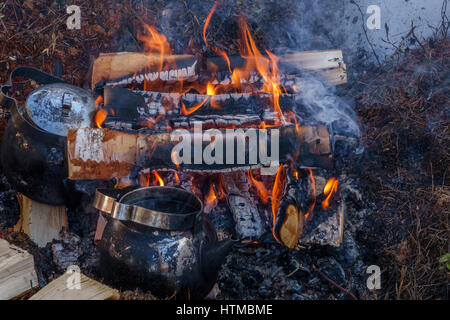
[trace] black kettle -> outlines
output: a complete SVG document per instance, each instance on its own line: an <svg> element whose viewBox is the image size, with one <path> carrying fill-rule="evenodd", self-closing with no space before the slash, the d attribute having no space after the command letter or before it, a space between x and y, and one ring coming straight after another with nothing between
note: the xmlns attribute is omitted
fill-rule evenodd
<svg viewBox="0 0 450 320"><path fill-rule="evenodd" d="M100 210L108 219L100 245L100 269L105 281L116 287L127 289L139 288L150 291L159 298L175 297L179 299L203 299L211 290L216 282L219 270L235 241L230 239L219 242L214 228L209 220L203 213L203 204L195 195L182 189L171 187L147 187L133 190L121 196L105 190L97 190L94 200L94 207Z"/></svg>
<svg viewBox="0 0 450 320"><path fill-rule="evenodd" d="M76 128L92 126L92 119L95 112L95 102L90 92L74 86L67 84L62 80L31 67L17 67L10 75L8 82L0 87L0 107L10 111L11 116L3 136L1 150L1 163L3 172L14 189L39 202L55 205L67 204L74 196L68 191L64 182L67 177L67 167L65 150L67 130ZM14 77L19 77L31 79L43 85L30 93L24 105L19 105L16 100L7 95L12 87Z"/></svg>

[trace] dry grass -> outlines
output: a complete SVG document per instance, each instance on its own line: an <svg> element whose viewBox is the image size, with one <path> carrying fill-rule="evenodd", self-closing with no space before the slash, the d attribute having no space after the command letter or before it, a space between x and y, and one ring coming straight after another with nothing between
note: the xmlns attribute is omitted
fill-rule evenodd
<svg viewBox="0 0 450 320"><path fill-rule="evenodd" d="M363 164L364 172L362 179L369 195L378 209L373 221L381 225L380 230L373 230L378 234L373 237L375 254L380 265L385 267L383 294L381 298L412 299L444 299L448 297L448 273L439 269L439 257L449 251L449 225L448 225L450 193L448 173L450 142L449 122L450 76L450 41L445 40L426 45L407 54L401 62L386 66L383 72L370 73L365 79L358 80L360 86L354 92L357 99L357 109L365 130L365 140L367 148L367 157Z"/></svg>

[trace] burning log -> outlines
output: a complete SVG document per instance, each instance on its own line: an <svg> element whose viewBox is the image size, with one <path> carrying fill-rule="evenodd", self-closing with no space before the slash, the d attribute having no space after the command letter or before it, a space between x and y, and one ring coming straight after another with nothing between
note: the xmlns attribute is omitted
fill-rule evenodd
<svg viewBox="0 0 450 320"><path fill-rule="evenodd" d="M345 203L340 199L337 186L340 181L334 178L326 179L324 176L328 174L322 170L315 170L314 175L312 170L308 168L310 179L302 179L302 185L308 190L303 194L306 198L305 204L308 204L307 224L300 239L300 244L305 244L309 245L314 244L325 245L329 245L337 247L341 244L343 235L345 208Z"/></svg>
<svg viewBox="0 0 450 320"><path fill-rule="evenodd" d="M296 52L279 56L279 61L278 65L282 84L288 87L294 84L292 80L302 76L306 71L316 75L322 78L331 85L339 85L347 82L346 68L341 50L316 50L312 51ZM229 71L227 62L222 57L214 57L207 59L207 70L211 73L218 72L218 79L217 83L225 84L234 83ZM244 67L245 63L252 59L255 60L255 57L249 58L250 57L229 56L231 70ZM250 78L250 82L262 82L261 76L255 72ZM238 79L242 82L249 82L245 79Z"/></svg>
<svg viewBox="0 0 450 320"><path fill-rule="evenodd" d="M94 61L92 76L92 89L103 79L109 82L113 79L118 84L129 84L134 80L143 83L144 80L152 82L163 81L170 81L193 80L197 79L197 62L192 55L167 55L162 58L157 54L151 54L131 52L122 52L118 53L110 53L102 54Z"/></svg>
<svg viewBox="0 0 450 320"><path fill-rule="evenodd" d="M230 210L232 213L235 223L235 229L238 238L249 240L258 240L264 232L264 227L263 222L259 214L258 209L252 196L249 191L249 182L246 173L243 171L239 171L228 174L223 174L223 183Z"/></svg>
<svg viewBox="0 0 450 320"><path fill-rule="evenodd" d="M245 143L246 139L250 132L242 130L236 130L227 136L226 130L214 130L216 139L222 138L222 157L203 157L211 147L211 138L204 139L200 130L156 133L149 130L130 133L106 129L98 129L84 128L69 131L67 139L68 179L78 180L89 179L104 179L129 177L134 167L168 170L181 170L205 172L228 172L236 170L245 170L262 167L268 164L268 150L277 151L272 146L272 139L279 138L278 160L282 162L293 157L294 153L299 150L299 157L296 162L312 167L332 167L330 140L326 126L319 125L315 127L311 126L300 127L300 131L294 126L278 127L279 131L267 130L254 130L253 142ZM180 162L181 157L178 152L181 148L179 143L186 147L183 151L183 162ZM267 143L266 148L261 148L260 139ZM276 156L271 153L271 158Z"/></svg>
<svg viewBox="0 0 450 320"><path fill-rule="evenodd" d="M164 56L161 62L161 55L132 52L113 53L101 54L94 63L92 77L92 85L93 89L103 78L105 85L114 85L125 86L134 83L141 84L145 82L154 84L181 80L195 81L203 71L199 68L200 64L192 55L172 55ZM279 63L282 83L288 84L289 80L299 76L305 71L316 73L333 86L347 82L346 68L341 50L317 50L315 51L296 52L280 56ZM228 65L220 56L206 59L206 73L210 74L217 73L221 84L232 84L232 78L228 71ZM238 56L229 56L231 69L244 66L245 58ZM255 83L261 81L260 77L255 74L249 81Z"/></svg>
<svg viewBox="0 0 450 320"><path fill-rule="evenodd" d="M284 167L280 166L275 179L275 183L272 196L272 211L274 216L273 233L276 239L284 244L289 248L295 248L302 233L304 221L304 215L302 210L297 203L298 194L298 186L297 182L293 176L291 170Z"/></svg>
<svg viewBox="0 0 450 320"><path fill-rule="evenodd" d="M19 221L14 227L14 231L19 232L23 232L29 236L32 241L36 243L40 247L45 247L47 243L52 241L54 239L60 239L60 231L64 228L68 229L67 215L65 206L56 206L40 203L31 199L20 193L17 194L21 213Z"/></svg>
<svg viewBox="0 0 450 320"><path fill-rule="evenodd" d="M306 226L300 239L300 244L311 245L311 244L322 245L329 245L334 247L338 247L342 244L344 226L345 204L342 200L337 207L338 208L332 210L331 213L323 212L319 215L315 215L309 223Z"/></svg>
<svg viewBox="0 0 450 320"><path fill-rule="evenodd" d="M74 273L70 272L67 272L58 278L54 280L30 298L30 300L118 300L120 297L119 291L111 288L82 274L75 271Z"/></svg>
<svg viewBox="0 0 450 320"><path fill-rule="evenodd" d="M0 239L0 300L4 300L11 299L20 295L38 285L38 281L35 269L34 268L34 260L33 256L24 250L8 243L6 240Z"/></svg>
<svg viewBox="0 0 450 320"><path fill-rule="evenodd" d="M122 88L106 87L104 91L104 108L111 111L102 126L113 129L131 129L152 128L164 130L168 127L173 128L186 128L193 127L194 122L201 121L204 127L224 128L237 127L259 127L264 121L264 125L274 125L281 122L280 115L273 110L274 95L265 93L236 93L215 95L167 93L140 91L133 91ZM294 115L293 111L301 115L300 122L306 122L314 117L311 111L298 102L300 96L296 94L281 94L278 98L283 113L291 120Z"/></svg>

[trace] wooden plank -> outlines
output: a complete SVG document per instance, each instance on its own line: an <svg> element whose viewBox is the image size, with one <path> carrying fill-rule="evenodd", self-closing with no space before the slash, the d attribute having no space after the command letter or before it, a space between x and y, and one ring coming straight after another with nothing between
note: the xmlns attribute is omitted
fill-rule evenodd
<svg viewBox="0 0 450 320"><path fill-rule="evenodd" d="M334 86L347 83L347 73L345 68L340 67L338 68L330 69L317 72L317 75L322 78L329 84Z"/></svg>
<svg viewBox="0 0 450 320"><path fill-rule="evenodd" d="M34 260L33 256L24 250L8 243L6 240L0 239L0 300L4 300L11 299L20 295L38 285L38 281L34 265Z"/></svg>
<svg viewBox="0 0 450 320"><path fill-rule="evenodd" d="M287 54L280 56L280 64L292 65L292 67L301 70L311 70L332 69L341 67L345 67L342 50L312 50L310 51L306 51Z"/></svg>
<svg viewBox="0 0 450 320"><path fill-rule="evenodd" d="M60 231L64 228L68 229L67 215L65 206L56 206L40 203L31 199L20 193L17 194L21 215L19 221L14 228L14 231L19 232L23 232L29 236L32 241L36 243L40 247L45 247L47 243L52 241L54 239L60 239Z"/></svg>
<svg viewBox="0 0 450 320"><path fill-rule="evenodd" d="M30 300L118 300L120 297L119 291L102 284L101 283L90 278L81 273L74 273L67 272L55 280L54 280L30 298ZM79 274L79 287L77 287L77 278Z"/></svg>

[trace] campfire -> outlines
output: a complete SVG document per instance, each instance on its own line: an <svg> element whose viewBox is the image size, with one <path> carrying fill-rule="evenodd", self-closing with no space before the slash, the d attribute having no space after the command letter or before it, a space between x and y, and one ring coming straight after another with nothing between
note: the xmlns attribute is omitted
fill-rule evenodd
<svg viewBox="0 0 450 320"><path fill-rule="evenodd" d="M338 246L342 235L343 204L339 200L338 191L339 181L334 175L333 156L337 149L354 144L355 138L345 136L346 122L336 121L328 127L323 123L311 120L310 111L304 110L298 101L302 90L296 86L299 77L310 72L334 85L345 82L345 66L340 51L297 52L278 56L267 50L263 53L257 48L244 19L239 24L242 47L240 56L228 56L224 51L210 46L207 40L208 24L215 9L214 7L205 22L203 32L204 43L218 57L195 57L191 55L173 55L165 36L152 27L145 25L145 33L138 36L145 43L148 51L144 53L118 53L102 54L94 63L92 78L93 91L97 92L95 122L97 128L82 128L69 130L67 137L68 178L72 180L115 179L116 188L132 185L149 186L179 186L194 193L205 202L205 210L212 215L218 203L227 203L234 218L236 237L247 242L259 241L269 230L274 240L295 249L302 234L303 226L316 217L337 216L327 228L332 229L320 239L310 233L305 238Z"/></svg>
<svg viewBox="0 0 450 320"><path fill-rule="evenodd" d="M27 230L29 221L41 221L40 231L29 232L34 241L43 244L56 237L61 227L66 225L64 205L73 204L72 192L77 191L91 197L93 206L100 211L95 239L101 244L105 278L117 279L119 274L139 274L146 279L133 281L127 276L118 286L130 284L151 290L161 297L169 296L172 289L187 299L197 287L196 298L203 298L213 287L221 264L232 246L249 247L275 243L291 249L313 244L338 246L342 243L345 205L340 196L340 172L335 162L355 152L360 140L351 119L334 114L328 118L320 118L317 112L303 104L303 88L311 82L320 82L323 86L335 86L347 82L345 67L341 50L274 53L268 50L259 51L244 18L239 19L240 56L232 56L208 43L208 26L215 9L215 5L204 22L203 43L214 56L183 54L173 54L166 36L147 24L137 38L145 43L146 52L101 53L94 63L92 73L92 95L34 69L19 68L10 75L28 77L44 85L30 94L25 107L16 107L9 131L5 132L3 159L7 177L20 193L22 219L16 230ZM28 134L34 138L33 157L47 174L37 174L35 164L23 165L20 156L26 152L22 137ZM133 261L142 259L139 249L149 242L160 243L150 250L164 262L150 261L147 269L139 269ZM200 254L193 249L203 236L186 230L205 228L209 243ZM192 221L199 214L207 221L227 220L232 217L232 227L218 223ZM138 239L124 229L124 225L145 237ZM185 210L176 205L181 200L193 206ZM39 220L36 215L44 212L49 218ZM44 205L37 214L35 202ZM193 216L177 220L180 213ZM55 225L49 226L48 219L58 220ZM177 248L174 254L169 247ZM152 201L165 203L156 205Z"/></svg>

